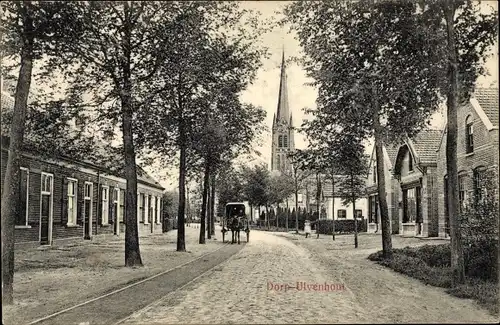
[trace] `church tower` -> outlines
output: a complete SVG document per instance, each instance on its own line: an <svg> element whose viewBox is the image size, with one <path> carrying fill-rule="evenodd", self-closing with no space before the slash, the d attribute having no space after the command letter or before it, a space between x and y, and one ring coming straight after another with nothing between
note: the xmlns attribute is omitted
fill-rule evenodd
<svg viewBox="0 0 500 325"><path fill-rule="evenodd" d="M292 117L289 109L287 85L287 77L286 72L284 51L283 50L282 57L279 93L278 98L277 111L274 115L272 129L272 144L271 167L271 171L276 171L285 172L290 170L291 168L290 160L287 155L295 149L294 142L294 135Z"/></svg>

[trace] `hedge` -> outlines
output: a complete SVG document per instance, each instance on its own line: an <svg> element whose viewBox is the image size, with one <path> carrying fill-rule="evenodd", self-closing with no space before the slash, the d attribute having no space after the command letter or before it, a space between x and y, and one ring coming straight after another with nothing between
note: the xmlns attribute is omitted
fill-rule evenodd
<svg viewBox="0 0 500 325"><path fill-rule="evenodd" d="M355 230L355 220L345 219L347 220L335 220L335 233L353 233ZM328 234L328 235L332 234L333 226L333 220L320 220L313 226L319 225L319 233L322 234ZM357 228L358 232L367 232L367 219L357 220Z"/></svg>

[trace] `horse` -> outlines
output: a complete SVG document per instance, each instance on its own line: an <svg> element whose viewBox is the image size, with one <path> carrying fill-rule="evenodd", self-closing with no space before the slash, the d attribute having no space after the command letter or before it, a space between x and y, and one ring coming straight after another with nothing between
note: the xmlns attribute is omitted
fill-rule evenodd
<svg viewBox="0 0 500 325"><path fill-rule="evenodd" d="M231 244L234 244L236 240L236 235L238 244L240 244L240 232L241 228L240 223L240 218L238 217L233 217L231 221L230 228L230 229L232 233L232 239Z"/></svg>

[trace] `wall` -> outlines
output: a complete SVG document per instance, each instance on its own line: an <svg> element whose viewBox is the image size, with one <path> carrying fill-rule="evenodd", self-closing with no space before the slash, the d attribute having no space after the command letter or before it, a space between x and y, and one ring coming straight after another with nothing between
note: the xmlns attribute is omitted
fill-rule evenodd
<svg viewBox="0 0 500 325"><path fill-rule="evenodd" d="M489 131L471 104L459 106L457 113L458 124L457 147L457 168L459 175L466 175L466 186L470 196L473 190L473 172L476 167L498 167L499 158L498 147L498 127ZM438 231L440 237L445 237L445 202L444 188L445 184L444 179L447 174L446 169L446 133L445 133L440 146L438 154L438 163L436 183L438 191L437 195L438 203L439 227ZM467 116L472 116L473 122L473 135L474 149L472 153L466 153L466 120ZM498 123L498 121L493 122Z"/></svg>
<svg viewBox="0 0 500 325"><path fill-rule="evenodd" d="M342 209L346 210L347 217L344 219L354 219L352 203L345 205L341 202L344 201L340 198L335 198L334 207L335 211L334 213L335 219L338 219L338 209ZM366 198L361 198L356 201L356 210L362 210L362 215L367 219L368 207L368 203ZM326 200L325 208L327 212L327 219L332 219L332 199L331 197Z"/></svg>

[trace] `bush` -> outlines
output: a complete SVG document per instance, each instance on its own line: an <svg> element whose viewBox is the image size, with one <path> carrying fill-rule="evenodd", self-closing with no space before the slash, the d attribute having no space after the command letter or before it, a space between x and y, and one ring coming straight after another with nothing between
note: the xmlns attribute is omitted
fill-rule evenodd
<svg viewBox="0 0 500 325"><path fill-rule="evenodd" d="M354 220L335 220L335 233L353 233L355 229L355 224ZM317 224L319 227L319 233L324 234L331 235L333 228L333 220L319 220ZM367 232L367 219L358 220L357 224L358 228L358 232Z"/></svg>

